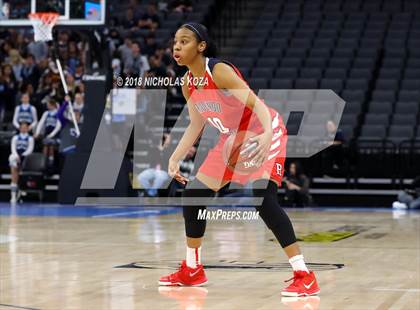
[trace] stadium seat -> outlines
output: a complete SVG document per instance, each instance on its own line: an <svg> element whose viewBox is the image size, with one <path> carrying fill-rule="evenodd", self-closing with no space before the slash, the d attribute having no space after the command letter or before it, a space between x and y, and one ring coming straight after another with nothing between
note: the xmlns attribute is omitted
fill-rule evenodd
<svg viewBox="0 0 420 310"><path fill-rule="evenodd" d="M300 77L303 78L308 78L321 79L322 77L322 69L312 68L302 68L300 71Z"/></svg>
<svg viewBox="0 0 420 310"><path fill-rule="evenodd" d="M350 58L331 58L328 65L330 69L331 68L338 68L336 69L342 68L347 70L350 68L352 61L352 59Z"/></svg>
<svg viewBox="0 0 420 310"><path fill-rule="evenodd" d="M268 58L275 57L278 59L282 57L284 53L284 48L280 47L276 48L267 48L263 49L262 54L262 58Z"/></svg>
<svg viewBox="0 0 420 310"><path fill-rule="evenodd" d="M396 125L391 125L389 129L388 137L386 138L397 144L404 140L411 140L413 137L414 132L414 128L412 126Z"/></svg>
<svg viewBox="0 0 420 310"><path fill-rule="evenodd" d="M413 101L419 103L420 103L420 90L415 91L407 90L402 90L399 92L398 99L400 101Z"/></svg>
<svg viewBox="0 0 420 310"><path fill-rule="evenodd" d="M346 103L344 109L344 114L360 114L362 110L362 102L356 101L346 101Z"/></svg>
<svg viewBox="0 0 420 310"><path fill-rule="evenodd" d="M415 127L417 122L417 118L415 114L393 114L393 117L391 123L393 125L406 125L410 126Z"/></svg>
<svg viewBox="0 0 420 310"><path fill-rule="evenodd" d="M281 60L281 67L286 68L300 68L303 62L301 58L291 57L286 57Z"/></svg>
<svg viewBox="0 0 420 310"><path fill-rule="evenodd" d="M371 102L370 102L368 110L369 113L375 113L380 114L378 113L387 114L391 114L393 109L392 106L392 102L387 101L381 102L383 101L373 101Z"/></svg>
<svg viewBox="0 0 420 310"><path fill-rule="evenodd" d="M331 53L331 50L328 48L313 48L310 50L309 57L312 58L318 58L316 57L325 58L323 59L330 57Z"/></svg>
<svg viewBox="0 0 420 310"><path fill-rule="evenodd" d="M345 113L347 114L343 114L340 121L340 126L343 125L350 125L354 127L356 127L358 123L358 114L354 113Z"/></svg>
<svg viewBox="0 0 420 310"><path fill-rule="evenodd" d="M372 71L368 69L351 69L349 73L349 77L351 78L355 78L360 79L360 78L369 80L370 81L372 77Z"/></svg>
<svg viewBox="0 0 420 310"><path fill-rule="evenodd" d="M262 78L271 79L273 74L273 69L271 68L254 68L251 73L251 77L254 78Z"/></svg>
<svg viewBox="0 0 420 310"><path fill-rule="evenodd" d="M382 79L400 79L402 74L401 68L382 68L379 73L379 78Z"/></svg>
<svg viewBox="0 0 420 310"><path fill-rule="evenodd" d="M386 135L386 129L384 126L380 125L363 125L361 131L360 138L363 139L384 139Z"/></svg>
<svg viewBox="0 0 420 310"><path fill-rule="evenodd" d="M252 78L248 80L251 87L254 91L258 92L258 90L263 89L267 89L268 87L268 82L267 78Z"/></svg>
<svg viewBox="0 0 420 310"><path fill-rule="evenodd" d="M346 101L355 101L364 102L366 98L366 95L364 91L360 90L344 90L341 95L342 98Z"/></svg>
<svg viewBox="0 0 420 310"><path fill-rule="evenodd" d="M256 66L260 68L265 67L272 68L270 69L276 68L278 63L278 59L273 57L267 58L269 57L265 57L257 60Z"/></svg>
<svg viewBox="0 0 420 310"><path fill-rule="evenodd" d="M330 89L334 91L334 92L338 94L341 93L341 92L343 88L343 80L341 79L321 79L320 88L321 89Z"/></svg>
<svg viewBox="0 0 420 310"><path fill-rule="evenodd" d="M308 68L317 68L322 69L326 67L327 59L327 57L309 57L311 58L306 58L305 63L305 67Z"/></svg>
<svg viewBox="0 0 420 310"><path fill-rule="evenodd" d="M372 100L376 101L391 102L391 103L395 102L396 98L396 94L394 90L374 90L372 94Z"/></svg>
<svg viewBox="0 0 420 310"><path fill-rule="evenodd" d="M360 90L367 91L369 88L369 79L359 78L352 79L354 78L350 78L346 80L346 82L345 89L350 90Z"/></svg>
<svg viewBox="0 0 420 310"><path fill-rule="evenodd" d="M398 89L399 81L400 80L394 79L378 79L376 82L376 89L379 90L394 90Z"/></svg>
<svg viewBox="0 0 420 310"><path fill-rule="evenodd" d="M318 79L308 78L306 79L302 78L300 79L296 79L295 82L295 88L298 89L317 89L318 87Z"/></svg>
<svg viewBox="0 0 420 310"><path fill-rule="evenodd" d="M275 78L277 79L272 79L270 82L270 88L273 89L292 89L293 87L293 79L279 79Z"/></svg>
<svg viewBox="0 0 420 310"><path fill-rule="evenodd" d="M343 68L339 69L333 68L327 68L325 71L324 76L325 78L330 79L338 79L345 80L347 76L347 69Z"/></svg>
<svg viewBox="0 0 420 310"><path fill-rule="evenodd" d="M419 104L416 102L410 102L398 101L396 104L395 109L395 113L400 114L408 114L417 115L417 114L419 110Z"/></svg>
<svg viewBox="0 0 420 310"><path fill-rule="evenodd" d="M404 79L418 79L420 75L420 69L415 68L411 68L407 67L404 73Z"/></svg>
<svg viewBox="0 0 420 310"><path fill-rule="evenodd" d="M389 114L380 114L373 112L375 113L367 113L365 116L364 124L369 125L379 125L388 126L389 124Z"/></svg>
<svg viewBox="0 0 420 310"><path fill-rule="evenodd" d="M275 78L286 79L293 79L297 78L298 74L298 69L296 68L290 68L278 67L275 73Z"/></svg>
<svg viewBox="0 0 420 310"><path fill-rule="evenodd" d="M408 90L415 91L420 89L420 77L419 75L419 79L415 79L411 80L412 79L406 79L402 81L401 89L404 90Z"/></svg>

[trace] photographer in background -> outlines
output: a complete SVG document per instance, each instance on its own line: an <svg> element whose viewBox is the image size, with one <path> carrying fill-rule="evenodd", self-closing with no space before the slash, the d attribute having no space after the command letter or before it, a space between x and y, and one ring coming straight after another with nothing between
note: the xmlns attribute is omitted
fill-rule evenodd
<svg viewBox="0 0 420 310"><path fill-rule="evenodd" d="M310 182L306 175L303 173L302 168L299 162L292 162L290 165L285 177L283 181L285 190L284 205L290 205L294 207L301 207L308 206L311 202L311 197L309 193L309 188Z"/></svg>
<svg viewBox="0 0 420 310"><path fill-rule="evenodd" d="M413 181L411 185L412 189L406 189L398 193L398 200L393 203L393 208L398 209L420 209L420 175L413 180Z"/></svg>

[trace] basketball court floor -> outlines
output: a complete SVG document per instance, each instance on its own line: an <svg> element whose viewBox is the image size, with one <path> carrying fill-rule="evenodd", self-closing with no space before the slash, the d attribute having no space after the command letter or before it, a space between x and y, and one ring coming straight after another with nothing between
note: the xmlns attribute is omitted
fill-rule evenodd
<svg viewBox="0 0 420 310"><path fill-rule="evenodd" d="M183 217L178 208L104 207L83 207L52 205L20 205L13 207L3 203L0 207L0 309L242 309L420 309L420 212L394 212L388 209L320 209L288 210L296 229L298 237L306 240L301 243L307 263L316 271L321 290L319 297L299 298L282 298L280 292L291 273L285 256L261 220L247 221L209 221L203 249L203 258L209 280L207 286L200 288L158 288L157 281L160 276L173 271L185 255Z"/></svg>

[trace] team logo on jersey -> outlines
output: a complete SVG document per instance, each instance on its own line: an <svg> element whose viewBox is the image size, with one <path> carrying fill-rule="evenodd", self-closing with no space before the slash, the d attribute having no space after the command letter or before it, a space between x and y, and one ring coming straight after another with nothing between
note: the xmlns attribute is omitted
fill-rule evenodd
<svg viewBox="0 0 420 310"><path fill-rule="evenodd" d="M276 163L276 173L281 176L283 172L283 168L281 164L280 163Z"/></svg>
<svg viewBox="0 0 420 310"><path fill-rule="evenodd" d="M203 101L199 102L195 105L197 109L200 113L209 112L207 111L221 113L221 107L219 102L213 101Z"/></svg>

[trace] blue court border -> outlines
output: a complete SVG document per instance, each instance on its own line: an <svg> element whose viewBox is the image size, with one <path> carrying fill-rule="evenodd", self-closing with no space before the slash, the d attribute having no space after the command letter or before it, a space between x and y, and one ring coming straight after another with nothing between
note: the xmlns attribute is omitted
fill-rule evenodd
<svg viewBox="0 0 420 310"><path fill-rule="evenodd" d="M0 216L22 216L45 217L74 217L97 218L141 218L153 216L157 216L180 213L182 208L173 206L157 206L153 207L137 206L82 206L51 204L33 204L29 203L19 204L13 206L8 203L0 203ZM366 212L370 213L377 212L391 212L400 211L390 208L354 207L322 207L300 208L285 208L289 211L306 212L311 211L344 212ZM412 213L418 213L420 210L402 210L403 212ZM253 207L244 207L239 209L253 209ZM224 207L223 210L228 210L228 207ZM212 208L219 208L217 207L209 207Z"/></svg>

